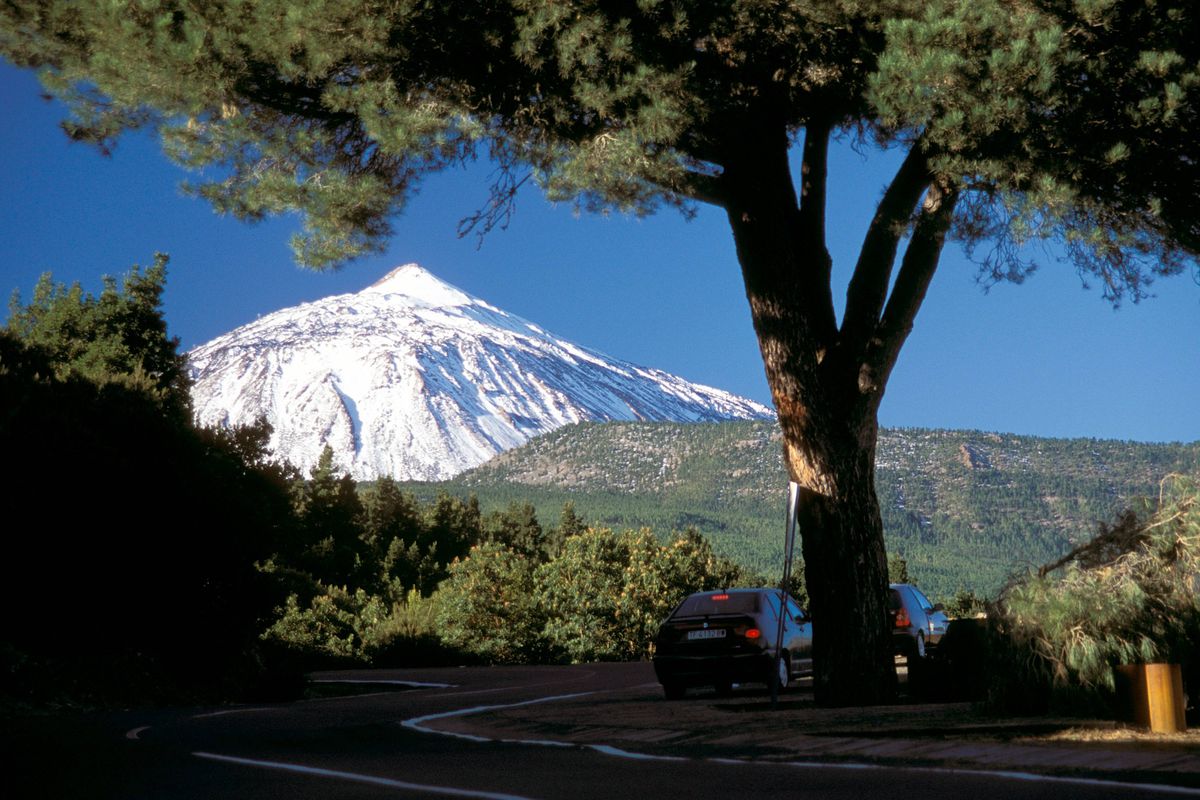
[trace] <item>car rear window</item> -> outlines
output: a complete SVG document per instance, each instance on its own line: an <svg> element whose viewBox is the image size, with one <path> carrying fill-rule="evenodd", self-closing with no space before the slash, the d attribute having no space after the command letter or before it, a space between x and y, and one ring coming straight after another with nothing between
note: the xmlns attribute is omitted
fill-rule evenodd
<svg viewBox="0 0 1200 800"><path fill-rule="evenodd" d="M749 592L707 592L687 597L673 616L693 616L732 613L750 613L758 610L758 594Z"/></svg>
<svg viewBox="0 0 1200 800"><path fill-rule="evenodd" d="M902 603L899 590L895 589L889 589L889 608L892 610L897 610L901 607Z"/></svg>

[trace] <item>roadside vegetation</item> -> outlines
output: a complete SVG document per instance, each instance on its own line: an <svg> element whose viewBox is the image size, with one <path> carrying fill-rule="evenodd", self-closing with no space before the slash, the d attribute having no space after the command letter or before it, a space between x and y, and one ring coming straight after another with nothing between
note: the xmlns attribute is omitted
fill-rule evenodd
<svg viewBox="0 0 1200 800"><path fill-rule="evenodd" d="M475 500L462 501L443 494L433 505L422 506L385 479L357 494L347 492L343 531L316 542L317 548L278 554L263 568L287 581L292 590L263 638L294 651L309 665L411 665L421 663L534 663L647 658L654 629L681 597L696 590L763 581L713 553L711 545L694 530L676 534L661 542L650 530L618 532L584 526L570 505L564 506L558 526L544 530L529 505L517 505L482 515ZM320 464L305 487L331 480ZM312 506L301 511L302 518L322 512ZM328 450L321 465L330 464Z"/></svg>
<svg viewBox="0 0 1200 800"><path fill-rule="evenodd" d="M256 638L279 600L276 588L253 566L290 538L292 519L285 472L262 459L263 429L203 430L192 425L184 359L167 333L160 306L167 261L161 256L148 269L133 268L121 282L107 278L98 296L42 277L27 304L14 294L6 327L0 331L0 449L6 461L3 574L8 612L0 639L0 672L6 702L20 704L103 704L166 701L183 697L234 696L256 686L270 659Z"/></svg>
<svg viewBox="0 0 1200 800"><path fill-rule="evenodd" d="M1173 663L1182 665L1186 689L1197 699L1200 686L1200 486L1194 476L1171 476L1164 480L1157 506L1126 512L1113 525L1104 527L1092 541L1006 587L992 607L992 676L988 690L990 703L1000 709L1079 710L1112 707L1116 687L1114 667L1120 664Z"/></svg>

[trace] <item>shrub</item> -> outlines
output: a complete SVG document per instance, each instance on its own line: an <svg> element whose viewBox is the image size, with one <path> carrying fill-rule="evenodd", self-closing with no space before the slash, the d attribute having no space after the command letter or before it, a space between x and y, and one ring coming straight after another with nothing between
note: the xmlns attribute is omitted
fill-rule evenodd
<svg viewBox="0 0 1200 800"><path fill-rule="evenodd" d="M652 654L653 638L659 624L682 599L694 591L736 584L741 574L738 568L726 559L715 556L708 541L695 532L676 534L668 544L661 544L648 529L617 534L607 529L591 529L566 539L557 558L542 566L537 573L538 588L546 616L545 636L573 661L624 660L647 658Z"/></svg>
<svg viewBox="0 0 1200 800"><path fill-rule="evenodd" d="M449 568L450 575L435 594L439 605L437 624L443 642L449 646L475 654L483 660L494 663L536 663L548 657L548 649L542 635L544 617L537 600L533 574L537 562L496 542L486 542L471 548L467 558L455 561Z"/></svg>
<svg viewBox="0 0 1200 800"><path fill-rule="evenodd" d="M438 626L440 603L438 595L426 597L415 587L405 592L394 592L401 597L393 602L390 615L371 631L365 649L374 667L417 667L472 663L478 660L471 653L449 646L440 638Z"/></svg>
<svg viewBox="0 0 1200 800"><path fill-rule="evenodd" d="M1142 663L1160 659L1183 664L1186 671L1194 671L1200 661L1200 496L1195 480L1174 476L1164 481L1157 512L1145 518L1128 512L1084 547L1006 588L993 612L998 682L993 687L993 700L1005 706L1018 696L1042 697L1044 701L1106 700L1114 687L1113 666L1120 663Z"/></svg>
<svg viewBox="0 0 1200 800"><path fill-rule="evenodd" d="M283 645L304 655L315 664L347 662L359 663L368 660L368 654L388 616L389 607L384 599L360 589L350 592L345 587L328 586L303 606L296 594L289 595L279 618L262 634L265 640Z"/></svg>

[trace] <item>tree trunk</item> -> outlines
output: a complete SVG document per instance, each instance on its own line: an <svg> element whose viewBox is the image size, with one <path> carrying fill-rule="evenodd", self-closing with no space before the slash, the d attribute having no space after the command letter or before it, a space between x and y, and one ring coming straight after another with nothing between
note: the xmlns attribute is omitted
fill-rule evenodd
<svg viewBox="0 0 1200 800"><path fill-rule="evenodd" d="M885 606L887 578L882 523L874 487L874 460L877 432L876 411L882 386L861 378L861 359L838 350L839 336L830 297L830 259L824 244L824 137L806 136L805 180L799 205L787 163L787 139L781 134L743 147L744 159L727 165L723 180L725 200L768 381L784 436L784 458L790 477L802 487L799 522L813 624L816 699L821 705L876 704L894 697L896 679Z"/></svg>
<svg viewBox="0 0 1200 800"><path fill-rule="evenodd" d="M838 489L833 495L802 490L798 516L805 562L810 611L814 620L814 686L817 703L828 706L877 704L893 698L896 685L892 637L887 625L887 567L882 525L874 483L874 420L869 420L871 447L861 447L858 440L834 444L823 470ZM799 471L817 471L811 465Z"/></svg>

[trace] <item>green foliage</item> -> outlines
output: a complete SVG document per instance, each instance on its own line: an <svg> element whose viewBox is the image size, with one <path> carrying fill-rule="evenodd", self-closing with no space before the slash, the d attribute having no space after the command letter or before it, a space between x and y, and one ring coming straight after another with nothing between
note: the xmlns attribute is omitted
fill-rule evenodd
<svg viewBox="0 0 1200 800"><path fill-rule="evenodd" d="M439 628L447 644L473 652L488 661L515 662L549 658L559 654L572 661L625 660L649 657L656 628L682 598L697 590L744 583L749 577L729 561L716 556L708 542L694 532L677 535L664 545L649 530L617 532L606 529L589 529L566 538L559 554L538 566L535 559L488 541L451 567L451 576L435 596L440 605Z"/></svg>
<svg viewBox="0 0 1200 800"><path fill-rule="evenodd" d="M296 594L289 595L274 622L261 634L264 641L285 648L307 667L360 665L385 666L415 666L425 664L460 663L471 658L470 654L448 649L438 635L437 619L440 605L437 597L423 596L415 587L405 592L399 583L394 583L376 595L365 590L323 585L306 603Z"/></svg>
<svg viewBox="0 0 1200 800"><path fill-rule="evenodd" d="M361 520L363 541L378 558L384 548L388 547L393 540L397 539L415 542L423 535L424 526L420 509L414 497L410 494L402 492L394 480L385 476L368 489L360 489L362 512Z"/></svg>
<svg viewBox="0 0 1200 800"><path fill-rule="evenodd" d="M1194 6L1185 2L1039 3L1015 8L1003 0L765 5L729 2L698 5L573 3L453 6L411 2L369 7L344 0L294 8L278 0L241 7L185 7L157 0L136 7L29 1L8 3L0 16L0 53L15 64L41 68L44 84L72 107L67 133L107 149L126 130L155 125L173 159L207 176L191 190L225 212L251 221L297 209L304 214L304 233L293 243L300 263L321 267L379 249L419 179L484 151L500 165L491 199L466 224L504 225L518 186L533 177L552 199L573 201L583 208L647 213L662 204L686 208L695 199L720 202L720 178L757 136L842 127L887 146L917 149L966 195L954 233L968 243L1001 242L983 261L986 276L1020 280L1029 270L1020 246L1031 239L1059 236L1082 271L1100 276L1106 295L1142 297L1149 276L1176 271L1198 249L1194 95L1198 84Z"/></svg>
<svg viewBox="0 0 1200 800"><path fill-rule="evenodd" d="M448 564L482 538L481 517L475 500L464 501L443 494L425 508L388 477L361 489L349 474L342 474L333 460L332 448L326 447L308 479L292 478L291 487L293 509L298 522L296 535L282 544L272 559L272 569L281 576L286 572L309 575L311 580L334 585L358 586L373 594L385 593L395 583L415 589L428 596L447 575ZM503 513L492 517L508 519Z"/></svg>
<svg viewBox="0 0 1200 800"><path fill-rule="evenodd" d="M544 635L573 661L623 660L637 655L629 651L631 637L620 619L626 587L626 572L650 566L642 563L648 532L639 535L631 532L619 536L606 529L593 529L566 540L561 555L537 570L537 586L540 603L546 619Z"/></svg>
<svg viewBox="0 0 1200 800"><path fill-rule="evenodd" d="M53 363L56 377L63 379L76 376L100 385L114 382L152 395L173 412L182 416L190 411L189 387L184 356L177 352L178 340L168 337L160 306L166 278L167 255L156 254L154 264L143 273L137 264L125 276L119 288L116 279L105 275L102 293L97 297L83 291L78 282L69 287L53 281L51 273L41 275L29 304L22 304L19 291L14 291L9 303L8 331L30 347L39 349Z"/></svg>
<svg viewBox="0 0 1200 800"><path fill-rule="evenodd" d="M436 546L439 556L444 563L465 556L471 546L480 540L482 533L482 522L478 500L472 495L463 500L444 491L438 493L435 502L425 513L425 531L419 543L427 549Z"/></svg>
<svg viewBox="0 0 1200 800"><path fill-rule="evenodd" d="M1009 648L1018 654L1027 684L1092 690L1113 688L1113 665L1161 660L1195 666L1200 660L1200 592L1200 490L1194 478L1177 477L1167 480L1158 510L1146 520L1126 514L1117 525L1104 531L1090 546L1078 549L1070 559L1010 585L997 604L997 625Z"/></svg>
<svg viewBox="0 0 1200 800"><path fill-rule="evenodd" d="M476 500L458 501L443 493L425 507L387 480L362 490L361 510L348 526L346 539L360 543L355 580L344 586L327 580L345 560L334 547L299 546L292 541L259 567L289 593L263 639L288 649L310 667L339 659L365 663L409 665L447 658L474 658L489 662L529 663L565 657L574 660L646 658L656 627L681 598L699 589L763 582L714 552L709 542L692 529L662 543L648 530L621 533L584 528L571 503L564 504L554 536L570 532L551 550L530 504L512 503L502 510L481 514ZM347 485L325 456L309 478L294 487L301 531L312 524L314 505L321 496L335 497ZM472 542L470 549L447 565L438 559L464 541ZM305 536L321 545L334 539L322 528ZM346 526L346 515L325 513L320 519ZM353 506L345 497L335 507Z"/></svg>
<svg viewBox="0 0 1200 800"><path fill-rule="evenodd" d="M388 616L388 607L380 597L368 594L362 588L351 592L344 588L329 586L303 607L296 594L288 595L279 618L263 633L263 638L285 645L309 657L349 661L362 661L378 640L377 631L381 630Z"/></svg>
<svg viewBox="0 0 1200 800"><path fill-rule="evenodd" d="M166 333L158 306L165 259L141 277L134 271L122 295L110 282L99 300L43 281L30 307L15 307L8 327L0 333L0 450L23 467L7 477L6 496L32 512L37 536L6 529L4 579L13 598L40 598L9 619L2 641L28 665L6 690L28 691L30 702L46 702L36 676L44 668L64 677L55 692L86 684L94 702L134 702L195 696L235 696L253 687L264 661L256 639L281 597L255 566L295 533L283 470L265 466L266 427L224 430L195 429L174 392L184 390L170 372L182 363ZM126 684L89 664L122 664L145 679ZM64 620L78 619L81 608L95 620L120 623L77 625L64 635Z"/></svg>
<svg viewBox="0 0 1200 800"><path fill-rule="evenodd" d="M520 504L513 502L503 511L494 511L482 519L482 532L484 540L495 542L527 557L537 560L544 560L548 557L550 546L546 535L537 519L535 507L528 503Z"/></svg>
<svg viewBox="0 0 1200 800"><path fill-rule="evenodd" d="M889 553L887 567L889 583L910 583L907 561L899 555L894 553Z"/></svg>
<svg viewBox="0 0 1200 800"><path fill-rule="evenodd" d="M294 510L300 522L300 535L289 546L294 564L333 584L359 583L366 544L360 534L360 520L364 513L354 481L348 474L340 476L333 462L333 449L326 445L308 481L295 481L293 491Z"/></svg>
<svg viewBox="0 0 1200 800"><path fill-rule="evenodd" d="M626 541L630 556L623 572L623 583L616 609L616 617L621 626L620 647L613 655L618 658L647 658L652 655L653 637L659 625L683 598L697 591L740 585L748 578L742 570L728 560L717 556L708 541L693 530L674 536L663 545L646 528L637 533L628 532L622 535Z"/></svg>
<svg viewBox="0 0 1200 800"><path fill-rule="evenodd" d="M949 601L944 604L944 610L949 619L957 619L972 618L986 613L987 607L987 599L979 597L976 593L969 590L959 590Z"/></svg>
<svg viewBox="0 0 1200 800"><path fill-rule="evenodd" d="M534 579L535 561L494 542L485 542L472 548L467 558L454 562L450 567L450 576L438 591L438 626L443 640L449 645L475 654L487 661L497 663L538 663L546 658L548 649L542 637L544 616L539 606Z"/></svg>
<svg viewBox="0 0 1200 800"><path fill-rule="evenodd" d="M358 519L364 562L362 580L368 587L377 590L394 582L413 587L419 592L429 594L442 576L442 565L437 562L437 542L423 549L420 544L426 534L421 508L411 494L403 493L391 478L384 477L368 489L359 488L362 512Z"/></svg>
<svg viewBox="0 0 1200 800"><path fill-rule="evenodd" d="M412 588L402 598L394 601L391 614L382 624L374 636L377 646L381 649L394 646L397 640L418 640L424 637L433 637L437 632L438 600L422 595L418 589Z"/></svg>

